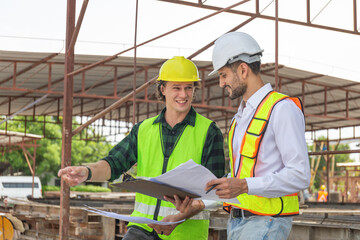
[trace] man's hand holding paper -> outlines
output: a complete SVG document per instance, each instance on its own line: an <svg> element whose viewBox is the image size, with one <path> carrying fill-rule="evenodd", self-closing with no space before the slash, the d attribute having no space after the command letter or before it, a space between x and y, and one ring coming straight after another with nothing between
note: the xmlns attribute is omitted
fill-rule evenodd
<svg viewBox="0 0 360 240"><path fill-rule="evenodd" d="M207 183L213 181L211 180L218 181L220 180L206 168L196 163L192 160L190 160L185 163L180 165L176 168L164 174L154 178L154 181L163 183L186 191L194 194L200 196L199 198L195 198L195 200L210 200L228 202L235 203L239 203L235 196L231 198L227 198L219 197L214 190L213 190L206 194L207 187ZM216 189L220 189L222 187L217 185ZM223 182L228 178L221 178ZM171 195L167 197L172 197Z"/></svg>
<svg viewBox="0 0 360 240"><path fill-rule="evenodd" d="M172 203L176 208L176 209L182 213L186 213L186 215L184 215L184 218L189 218L195 215L201 211L205 208L205 206L202 200L195 200L187 196L184 200L182 200L176 195L172 198L165 196L164 195L164 199Z"/></svg>
<svg viewBox="0 0 360 240"><path fill-rule="evenodd" d="M176 222L190 218L203 210L205 206L202 200L195 200L187 196L184 200L182 200L176 195L175 194L172 198L168 196L164 196L164 199L172 203L173 203L176 208L180 213L175 215L170 215L162 219L162 222ZM149 224L149 227L154 228L157 233L160 234L169 235L175 228L179 223L176 224L168 225Z"/></svg>
<svg viewBox="0 0 360 240"><path fill-rule="evenodd" d="M239 195L248 192L248 188L247 183L245 179L231 178L218 178L220 179L216 179L209 181L206 185L206 190L208 190L213 186L215 186L212 191L214 191L219 198L222 199L230 199L235 198Z"/></svg>

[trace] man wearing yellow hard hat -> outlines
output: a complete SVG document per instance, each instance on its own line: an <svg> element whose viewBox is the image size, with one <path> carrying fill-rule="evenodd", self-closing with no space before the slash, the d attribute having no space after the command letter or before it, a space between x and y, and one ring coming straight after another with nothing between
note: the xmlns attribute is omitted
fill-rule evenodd
<svg viewBox="0 0 360 240"><path fill-rule="evenodd" d="M193 62L181 56L176 56L166 61L161 67L157 83L157 94L160 99L165 102L165 107L159 115L145 120L136 124L128 135L110 151L108 156L91 166L69 167L60 170L58 174L72 186L88 180L108 180L112 181L118 178L137 162L137 175L143 177L155 177L173 169L190 159L204 166L214 173L218 178L224 174L224 161L223 138L221 132L214 122L198 114L192 106L193 97L200 80L197 68ZM176 239L208 239L209 211L202 211L206 206L206 202L199 200L186 199L189 210L182 214L176 210L172 199L164 201L144 195L136 193L135 205L132 216L143 217L160 221L174 222L186 219L183 223L164 226L129 223L127 232L123 239L127 240L140 239Z"/></svg>
<svg viewBox="0 0 360 240"><path fill-rule="evenodd" d="M326 187L325 185L321 185L320 189L317 194L318 195L317 197L317 201L320 202L327 202L328 198L328 192L326 191Z"/></svg>

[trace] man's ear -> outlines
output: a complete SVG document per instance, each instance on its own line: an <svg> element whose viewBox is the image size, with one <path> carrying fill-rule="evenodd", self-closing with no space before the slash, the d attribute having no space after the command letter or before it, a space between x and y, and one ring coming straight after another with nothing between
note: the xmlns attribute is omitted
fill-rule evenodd
<svg viewBox="0 0 360 240"><path fill-rule="evenodd" d="M244 80L249 74L249 66L245 63L241 63L238 67L237 72L239 76L241 76Z"/></svg>
<svg viewBox="0 0 360 240"><path fill-rule="evenodd" d="M161 93L164 95L164 94L165 88L164 90L165 86L163 85L161 85L160 88Z"/></svg>

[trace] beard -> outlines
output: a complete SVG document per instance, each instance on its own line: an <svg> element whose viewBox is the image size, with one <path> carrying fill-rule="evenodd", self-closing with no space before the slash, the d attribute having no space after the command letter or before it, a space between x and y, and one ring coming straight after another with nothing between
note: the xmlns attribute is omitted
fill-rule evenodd
<svg viewBox="0 0 360 240"><path fill-rule="evenodd" d="M240 83L240 85L233 89L232 93L229 96L230 99L233 100L243 96L245 93L247 89L247 85L244 83Z"/></svg>
<svg viewBox="0 0 360 240"><path fill-rule="evenodd" d="M233 89L231 95L229 95L229 97L232 101L233 100L243 96L247 90L247 84L243 82L241 82L239 77L236 72L233 80L234 84L236 81L239 85Z"/></svg>

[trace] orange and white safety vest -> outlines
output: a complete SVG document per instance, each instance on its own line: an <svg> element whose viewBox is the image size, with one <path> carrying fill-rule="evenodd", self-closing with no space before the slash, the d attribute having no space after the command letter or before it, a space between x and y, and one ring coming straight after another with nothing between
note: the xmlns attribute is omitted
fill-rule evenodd
<svg viewBox="0 0 360 240"><path fill-rule="evenodd" d="M271 90L264 98L258 106L252 119L243 137L240 149L240 158L238 170L235 173L235 160L232 146L233 142L234 132L236 124L235 118L231 125L228 138L230 163L231 169L231 176L241 179L255 177L255 171L260 145L269 122L270 116L275 105L279 102L285 99L291 99L302 110L302 104L298 98L291 98L283 94ZM297 193L275 198L268 198L244 193L239 195L237 198L241 204L226 203L228 204L251 212L259 215L282 216L289 216L299 214L299 206Z"/></svg>
<svg viewBox="0 0 360 240"><path fill-rule="evenodd" d="M317 201L320 202L327 202L328 193L329 192L320 190L319 192L318 190L318 196Z"/></svg>

